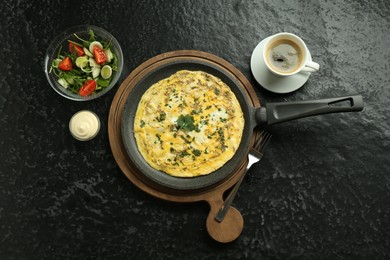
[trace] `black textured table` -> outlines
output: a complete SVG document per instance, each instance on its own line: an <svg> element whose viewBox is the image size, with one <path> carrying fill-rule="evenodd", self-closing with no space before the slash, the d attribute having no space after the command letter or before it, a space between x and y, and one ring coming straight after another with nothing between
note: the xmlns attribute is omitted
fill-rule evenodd
<svg viewBox="0 0 390 260"><path fill-rule="evenodd" d="M0 259L337 259L390 259L390 254L390 44L390 1L215 1L107 1L7 1L1 4L0 102ZM205 222L209 210L206 203L179 204L159 200L141 191L126 178L117 165L111 152L108 136L108 115L111 103L119 85L130 72L145 60L162 53L180 49L199 50L211 53L229 61L244 74L253 85L261 103L313 99L361 94L365 102L365 109L359 113L344 113L312 117L268 127L273 136L262 161L251 169L233 204L243 213L245 230L237 240L229 244L220 244L212 240L207 233ZM106 95L93 101L77 102L65 99L51 89L43 72L43 58L47 47L56 34L73 25L92 24L109 30L123 47L125 67L118 85ZM263 38L281 31L293 32L305 40L315 61L321 64L320 71L311 75L303 87L289 94L273 94L260 86L251 73L250 62L252 51ZM93 110L100 118L103 125L98 136L88 143L75 140L68 131L69 118L76 112L83 109Z"/></svg>

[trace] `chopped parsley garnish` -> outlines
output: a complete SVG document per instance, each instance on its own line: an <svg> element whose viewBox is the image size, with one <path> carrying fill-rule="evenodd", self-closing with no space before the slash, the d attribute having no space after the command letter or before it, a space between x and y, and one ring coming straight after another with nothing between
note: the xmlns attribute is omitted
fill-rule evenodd
<svg viewBox="0 0 390 260"><path fill-rule="evenodd" d="M221 141L221 145L220 147L222 151L224 151L229 147L225 145L225 139L224 132L222 128L219 128L218 132L220 143Z"/></svg>
<svg viewBox="0 0 390 260"><path fill-rule="evenodd" d="M197 109L199 110L192 110L191 115L201 114L200 113L202 112L202 108Z"/></svg>
<svg viewBox="0 0 390 260"><path fill-rule="evenodd" d="M193 149L192 152L195 156L200 156L201 155L201 151L200 151L197 149Z"/></svg>
<svg viewBox="0 0 390 260"><path fill-rule="evenodd" d="M177 118L177 123L178 129L181 129L187 132L194 131L192 130L197 130L197 128L195 124L194 125L194 120L193 116L189 115L180 115L178 119Z"/></svg>
<svg viewBox="0 0 390 260"><path fill-rule="evenodd" d="M179 136L184 140L186 144L191 144L191 141L189 140L185 137L181 135Z"/></svg>
<svg viewBox="0 0 390 260"><path fill-rule="evenodd" d="M155 144L159 143L161 147L162 150L163 148L163 142L161 138L161 135L157 133L156 136L156 141L154 142Z"/></svg>
<svg viewBox="0 0 390 260"><path fill-rule="evenodd" d="M182 151L179 155L181 158L186 157L184 156L189 156L190 155L187 150Z"/></svg>
<svg viewBox="0 0 390 260"><path fill-rule="evenodd" d="M167 113L164 112L160 113L159 117L156 118L158 122L161 122L165 120L166 118L166 114Z"/></svg>

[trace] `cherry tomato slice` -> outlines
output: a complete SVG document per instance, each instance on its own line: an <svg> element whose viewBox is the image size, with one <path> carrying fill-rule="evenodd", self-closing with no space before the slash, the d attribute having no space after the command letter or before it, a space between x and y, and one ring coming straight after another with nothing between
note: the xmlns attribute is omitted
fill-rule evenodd
<svg viewBox="0 0 390 260"><path fill-rule="evenodd" d="M64 71L68 71L72 70L73 67L71 59L69 57L65 57L58 65L58 67L59 69Z"/></svg>
<svg viewBox="0 0 390 260"><path fill-rule="evenodd" d="M84 56L85 54L85 53L82 47L79 46L71 42L69 42L69 51L72 53L76 53L77 56Z"/></svg>
<svg viewBox="0 0 390 260"><path fill-rule="evenodd" d="M93 48L93 53L95 60L98 64L102 64L103 63L107 60L107 56L103 49L102 49L99 47L95 45Z"/></svg>
<svg viewBox="0 0 390 260"><path fill-rule="evenodd" d="M97 85L95 80L87 80L80 89L79 92L80 95L83 96L87 96L91 94L95 91Z"/></svg>

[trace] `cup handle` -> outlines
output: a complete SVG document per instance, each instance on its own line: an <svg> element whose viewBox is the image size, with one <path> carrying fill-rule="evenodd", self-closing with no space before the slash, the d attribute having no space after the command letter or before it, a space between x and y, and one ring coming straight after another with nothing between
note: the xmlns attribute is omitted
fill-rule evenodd
<svg viewBox="0 0 390 260"><path fill-rule="evenodd" d="M318 63L311 61L307 61L305 65L301 71L306 72L315 72L319 70L320 69L320 65Z"/></svg>

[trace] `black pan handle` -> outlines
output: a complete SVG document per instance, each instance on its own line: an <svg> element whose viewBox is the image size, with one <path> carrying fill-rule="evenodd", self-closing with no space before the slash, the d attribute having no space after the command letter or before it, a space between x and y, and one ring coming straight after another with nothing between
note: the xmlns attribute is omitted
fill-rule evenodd
<svg viewBox="0 0 390 260"><path fill-rule="evenodd" d="M311 116L341 112L354 112L363 110L364 105L362 95L355 95L353 96L341 97L316 100L302 101L291 102L269 103L264 107L257 108L255 112L255 120L258 125L270 125L283 122L297 119Z"/></svg>

